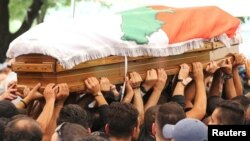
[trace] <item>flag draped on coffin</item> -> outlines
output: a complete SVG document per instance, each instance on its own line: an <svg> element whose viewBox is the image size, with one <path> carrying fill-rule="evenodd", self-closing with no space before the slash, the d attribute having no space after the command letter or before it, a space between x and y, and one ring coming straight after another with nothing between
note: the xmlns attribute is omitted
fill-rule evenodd
<svg viewBox="0 0 250 141"><path fill-rule="evenodd" d="M7 54L8 57L13 58L24 54L37 53L51 56L57 59L63 67L69 69L82 62L94 59L105 57L112 55L131 56L135 57L140 56L166 56L180 54L192 49L201 47L204 41L217 39L223 41L228 47L233 42L240 42L237 32L240 22L238 19L218 8L213 6L185 8L175 8L164 6L145 6L111 15L90 17L86 17L80 20L63 21L42 23L34 27L13 41L10 45Z"/></svg>

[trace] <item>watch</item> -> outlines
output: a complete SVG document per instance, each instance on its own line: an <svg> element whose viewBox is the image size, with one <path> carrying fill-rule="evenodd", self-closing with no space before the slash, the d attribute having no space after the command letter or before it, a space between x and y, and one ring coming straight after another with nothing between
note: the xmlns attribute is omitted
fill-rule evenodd
<svg viewBox="0 0 250 141"><path fill-rule="evenodd" d="M231 74L224 74L223 78L226 80L230 79L234 76Z"/></svg>
<svg viewBox="0 0 250 141"><path fill-rule="evenodd" d="M178 82L180 82L185 86L192 81L192 78L190 77L188 77L184 79L178 79L177 83Z"/></svg>

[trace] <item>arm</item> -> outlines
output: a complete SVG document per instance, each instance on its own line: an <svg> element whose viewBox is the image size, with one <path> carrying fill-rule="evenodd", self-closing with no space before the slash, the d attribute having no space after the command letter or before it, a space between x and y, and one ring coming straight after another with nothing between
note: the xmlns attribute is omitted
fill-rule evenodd
<svg viewBox="0 0 250 141"><path fill-rule="evenodd" d="M238 67L234 67L233 70L233 80L236 92L237 97L238 96L243 95L243 88L241 80L239 74Z"/></svg>
<svg viewBox="0 0 250 141"><path fill-rule="evenodd" d="M30 92L29 88L26 87L24 90L24 95L25 95L24 99L16 104L16 107L19 109L24 109L28 107L25 107L35 100L43 97L43 95L39 92L38 91L39 87L40 89L41 84L39 82Z"/></svg>
<svg viewBox="0 0 250 141"><path fill-rule="evenodd" d="M155 74L157 78L157 80L154 86L154 89L148 100L146 104L145 103L144 111L148 111L146 110L151 107L156 105L157 104L160 97L161 93L165 86L167 78L167 75L164 69L159 69L157 70L158 74L158 77L157 74Z"/></svg>
<svg viewBox="0 0 250 141"><path fill-rule="evenodd" d="M213 96L220 96L222 91L223 80L222 78L223 74L221 70L218 70L214 73L212 82L208 96L208 97Z"/></svg>
<svg viewBox="0 0 250 141"><path fill-rule="evenodd" d="M142 98L140 90L140 87L142 80L141 76L136 72L131 72L133 73L130 73L131 86L132 86L134 92L134 96L133 103L134 107L138 110L139 114L140 126L143 122L144 118L144 107Z"/></svg>
<svg viewBox="0 0 250 141"><path fill-rule="evenodd" d="M56 121L63 106L65 101L69 95L69 89L67 84L65 83L61 83L63 84L58 84L58 93L56 95L56 103L54 108L53 115L51 119L48 127L46 131L43 136L43 140L46 141L51 140L51 138L53 134L54 133L57 126L56 123Z"/></svg>
<svg viewBox="0 0 250 141"><path fill-rule="evenodd" d="M234 82L232 78L232 64L230 59L227 59L225 63L223 64L221 68L224 74L224 88L226 95L227 99L231 99L236 96L236 92Z"/></svg>
<svg viewBox="0 0 250 141"><path fill-rule="evenodd" d="M190 68L187 64L183 63L185 64L181 64L180 66L180 70L178 75L178 79L173 93L172 98L178 96L183 96L184 99L184 90L187 84L192 80L189 76L189 72ZM174 101L176 102L182 106L184 109L185 107L185 100L183 100L183 102L179 100L178 101Z"/></svg>
<svg viewBox="0 0 250 141"><path fill-rule="evenodd" d="M241 79L239 75L238 68L240 65L244 65L246 60L245 56L242 54L236 54L238 53L234 54L235 59L233 65L233 79L234 83L237 96L242 95L243 93L243 87L241 81Z"/></svg>
<svg viewBox="0 0 250 141"><path fill-rule="evenodd" d="M152 70L148 70L147 73L145 81L143 82L141 86L146 90L144 91L149 91L155 84L156 83L158 78L157 77L157 73L155 69L150 69Z"/></svg>
<svg viewBox="0 0 250 141"><path fill-rule="evenodd" d="M246 78L247 78L247 85L250 86L250 60L247 59L245 62Z"/></svg>
<svg viewBox="0 0 250 141"><path fill-rule="evenodd" d="M6 91L2 94L0 96L0 100L10 100L11 101L17 98L16 94L17 90L16 88L15 90L16 84L16 82L12 82L14 83L10 83L8 86L7 91Z"/></svg>
<svg viewBox="0 0 250 141"><path fill-rule="evenodd" d="M108 109L108 104L106 100L101 92L100 84L96 77L91 77L85 80L85 84L89 92L91 92L91 93L94 97L98 105L99 114L100 114L101 123L101 127L105 127L104 126L107 122L107 112L106 112Z"/></svg>
<svg viewBox="0 0 250 141"><path fill-rule="evenodd" d="M190 111L186 112L187 117L191 118L195 118L201 120L205 115L206 111L207 99L205 90L204 79L203 68L201 63L200 62L197 62L193 63L193 74L195 82L196 93L194 101L194 105L192 109Z"/></svg>
<svg viewBox="0 0 250 141"><path fill-rule="evenodd" d="M125 85L126 89L126 94L122 101L125 103L131 103L133 96L134 98L134 93L133 89L131 85L131 82L127 76L125 82L126 80L126 87Z"/></svg>
<svg viewBox="0 0 250 141"><path fill-rule="evenodd" d="M206 78L204 79L211 79L211 76L213 76L213 80L209 90L208 96L209 94L209 96L212 95L214 96L217 95L219 96L221 91L220 90L221 86L220 88L222 82L220 81L221 79L221 73L222 75L221 71L217 71L219 68L218 64L216 63L218 62L212 61L207 65L206 70L206 74L205 72L206 76L205 74ZM205 86L207 86L207 83L210 83L205 81Z"/></svg>
<svg viewBox="0 0 250 141"><path fill-rule="evenodd" d="M96 79L98 78L92 77L89 78L85 80L85 84L87 88L91 93L94 97L99 107L103 105L108 105L108 104L105 99L102 93L101 92L100 84L98 80Z"/></svg>
<svg viewBox="0 0 250 141"><path fill-rule="evenodd" d="M195 96L195 82L193 79L186 87L184 92L185 98L185 109L188 109L193 107L193 100Z"/></svg>
<svg viewBox="0 0 250 141"><path fill-rule="evenodd" d="M41 126L43 134L44 133L46 132L47 128L48 127L52 117L54 109L54 105L56 97L55 91L57 87L53 87L56 85L51 83L47 85L45 89L43 94L45 99L46 103L42 111L37 120L37 121Z"/></svg>

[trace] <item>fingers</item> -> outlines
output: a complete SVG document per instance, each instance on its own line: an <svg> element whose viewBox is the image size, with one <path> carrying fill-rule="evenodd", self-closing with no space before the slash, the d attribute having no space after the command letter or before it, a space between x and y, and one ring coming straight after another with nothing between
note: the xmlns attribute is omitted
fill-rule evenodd
<svg viewBox="0 0 250 141"><path fill-rule="evenodd" d="M130 77L131 85L133 89L139 88L142 81L142 79L140 75L138 75L140 74L136 72L132 72L131 74L130 72Z"/></svg>
<svg viewBox="0 0 250 141"><path fill-rule="evenodd" d="M29 92L33 93L37 91L39 91L37 90L41 87L41 83L39 83Z"/></svg>
<svg viewBox="0 0 250 141"><path fill-rule="evenodd" d="M53 83L49 83L45 88L45 89L43 94L46 101L51 99L55 100L56 95L54 94L56 93L54 88L55 84Z"/></svg>
<svg viewBox="0 0 250 141"><path fill-rule="evenodd" d="M87 88L92 94L96 94L100 92L101 92L100 84L97 78L95 77L90 77L85 80L85 84Z"/></svg>
<svg viewBox="0 0 250 141"><path fill-rule="evenodd" d="M204 79L203 68L202 64L199 62L194 62L193 64L192 62L193 70L193 76L196 81L202 81Z"/></svg>
<svg viewBox="0 0 250 141"><path fill-rule="evenodd" d="M12 90L15 86L16 87L17 82L15 81L13 81L8 84L8 88L12 88Z"/></svg>
<svg viewBox="0 0 250 141"><path fill-rule="evenodd" d="M180 67L179 74L178 75L178 79L183 79L187 78L189 74L190 68L187 64L183 63L185 64L181 64Z"/></svg>

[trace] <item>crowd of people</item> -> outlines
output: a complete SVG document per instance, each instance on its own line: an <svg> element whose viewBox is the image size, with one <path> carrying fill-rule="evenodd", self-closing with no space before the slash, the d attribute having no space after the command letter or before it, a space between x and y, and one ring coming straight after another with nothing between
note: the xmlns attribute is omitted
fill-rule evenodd
<svg viewBox="0 0 250 141"><path fill-rule="evenodd" d="M67 83L55 84L48 84L45 88L43 92L39 92L40 83L31 89L26 87L23 92L18 92L16 87L18 82L10 82L6 80L10 74L13 76L11 68L8 64L1 68L0 84L2 88L0 94L0 141L98 141L204 141L208 140L208 125L250 125L250 91L248 90L250 86L250 61L241 54L233 54L232 57L221 62L211 61L203 70L203 64L199 62L195 62L190 65L184 63L180 65L179 73L175 75L168 75L163 68L152 69L147 71L146 78L144 81L138 72L130 72L125 79L126 84L124 96L122 93L122 85L110 83L109 79L104 77L98 78L91 76L83 81L87 91L70 93Z"/></svg>

